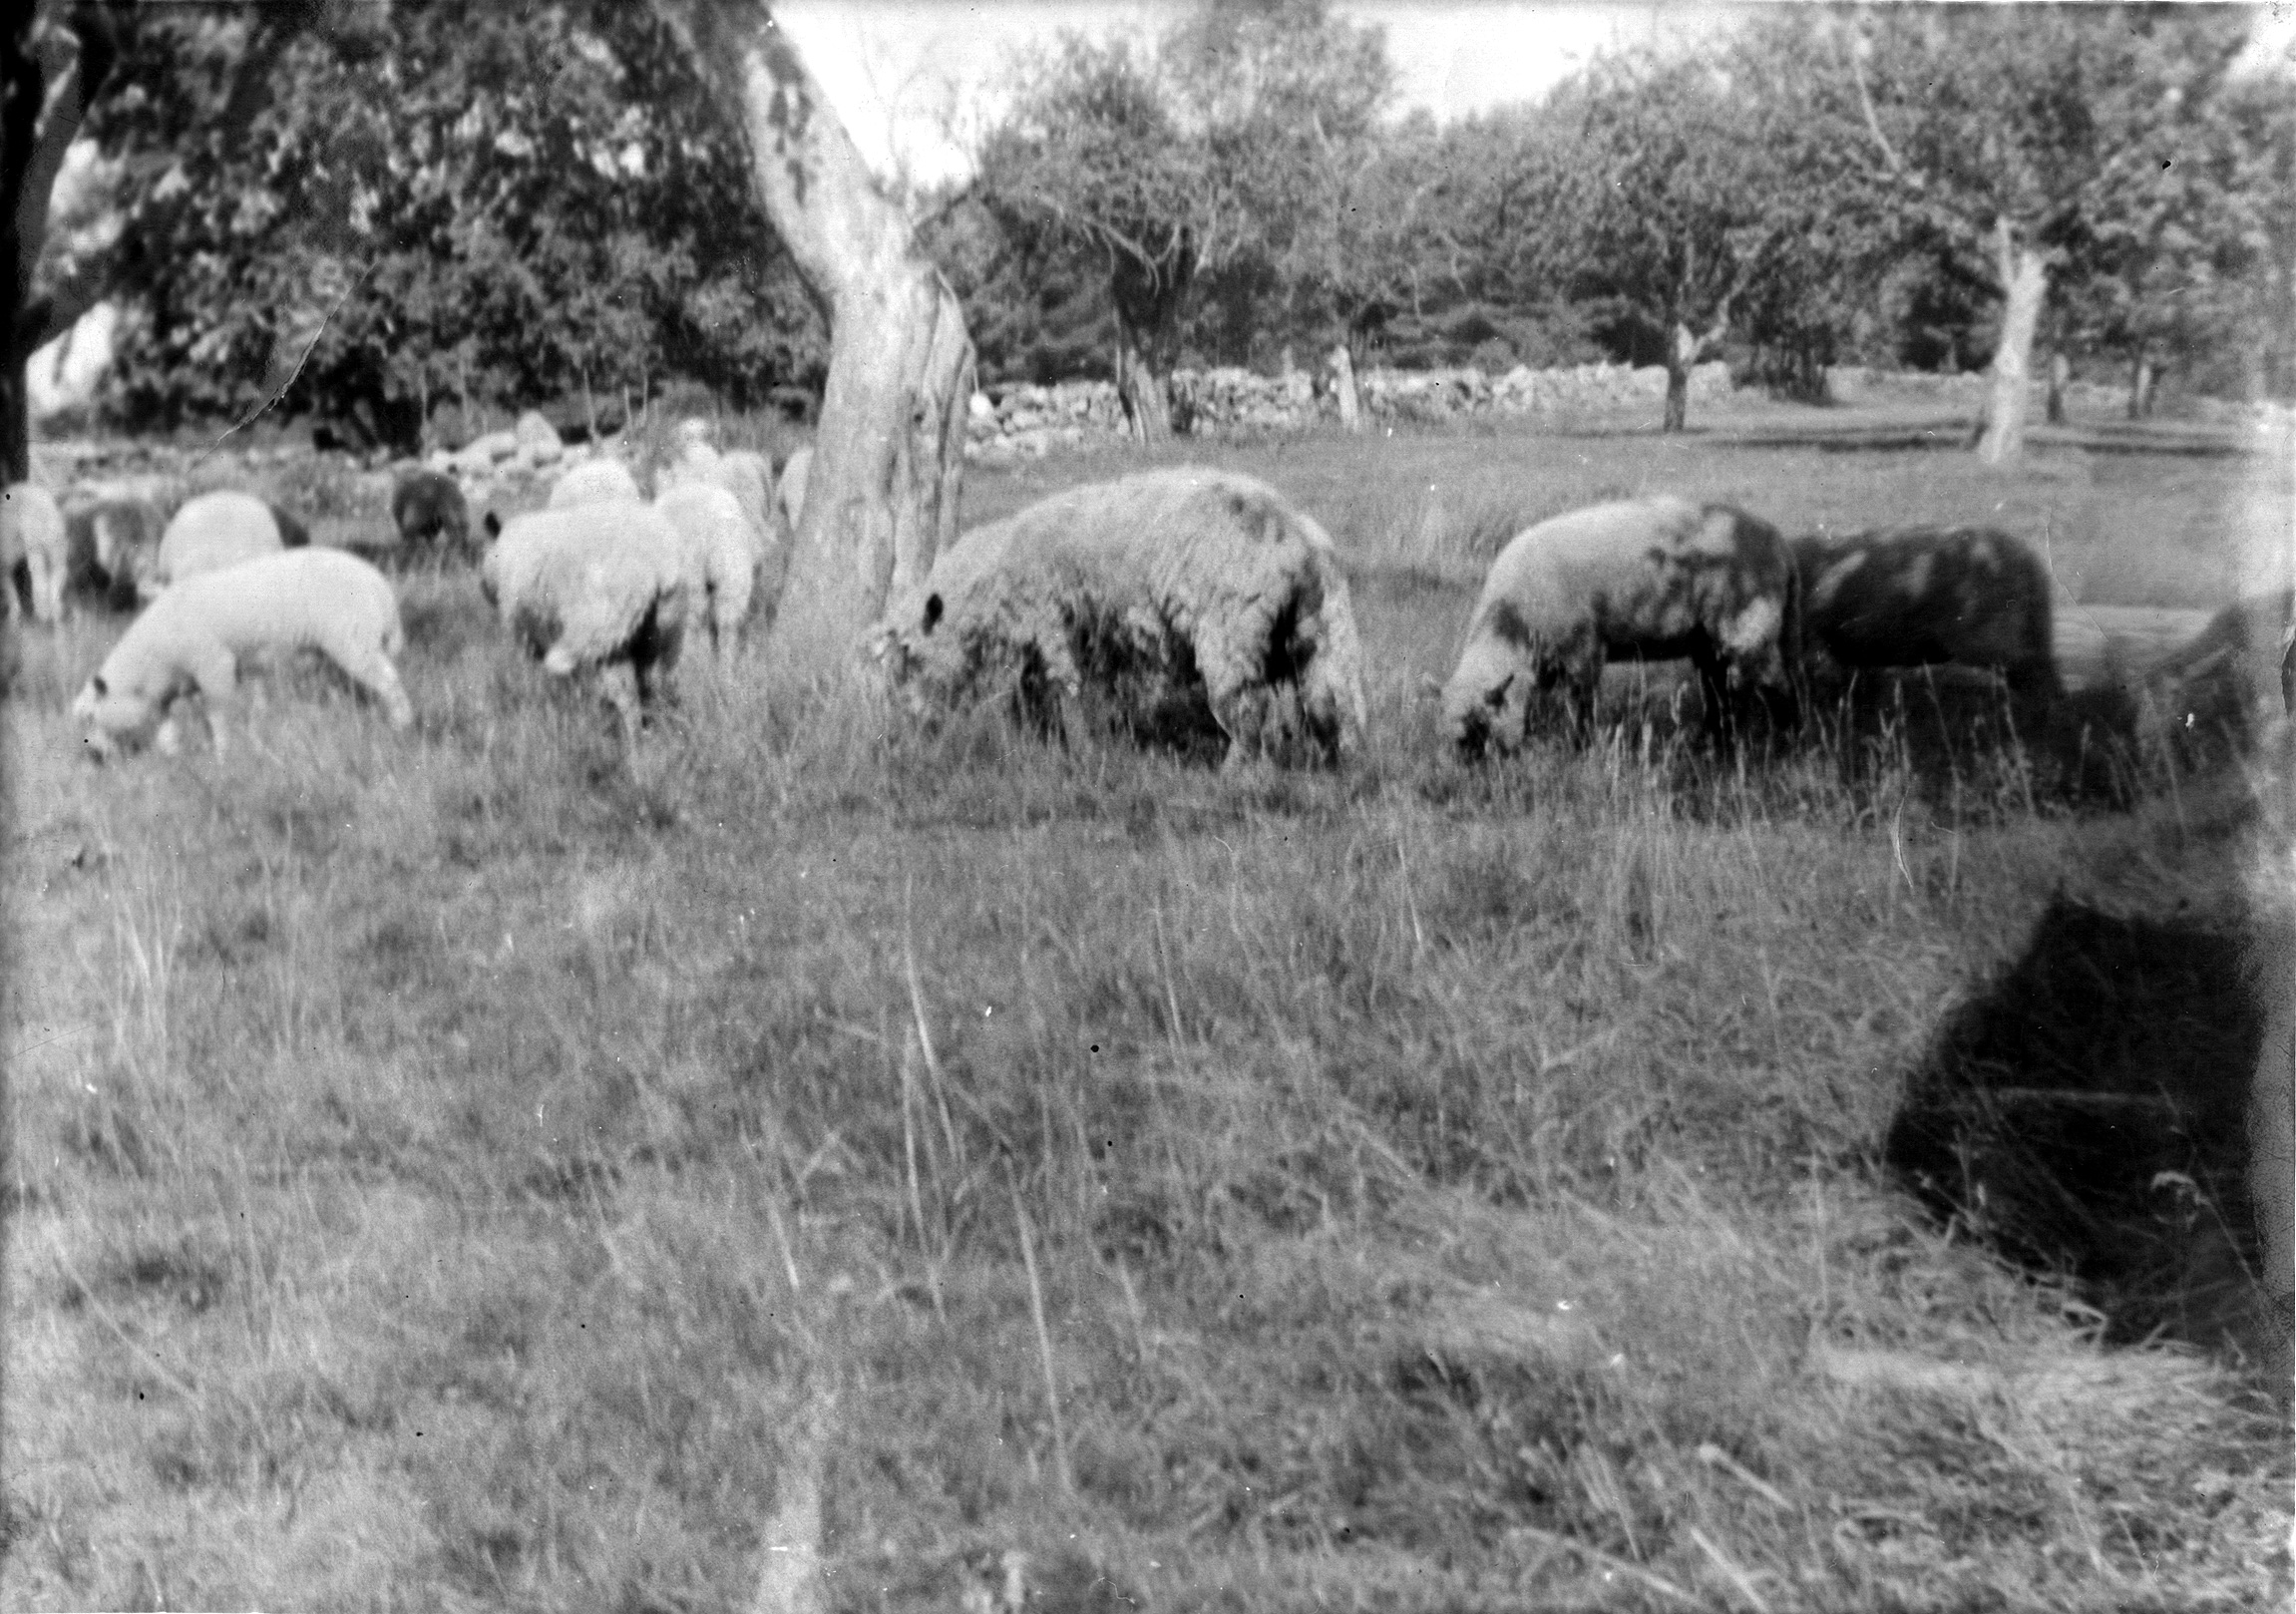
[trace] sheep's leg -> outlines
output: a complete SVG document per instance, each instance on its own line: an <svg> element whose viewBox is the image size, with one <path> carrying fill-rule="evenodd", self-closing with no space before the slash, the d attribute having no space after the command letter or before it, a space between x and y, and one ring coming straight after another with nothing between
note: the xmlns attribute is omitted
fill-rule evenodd
<svg viewBox="0 0 2296 1614"><path fill-rule="evenodd" d="M219 644L212 644L202 649L194 658L191 669L192 681L199 693L213 753L218 760L227 754L225 711L236 702L235 658L227 648Z"/></svg>
<svg viewBox="0 0 2296 1614"><path fill-rule="evenodd" d="M599 683L601 691L617 713L625 744L634 746L642 716L639 677L635 669L626 661L614 661L600 668Z"/></svg>

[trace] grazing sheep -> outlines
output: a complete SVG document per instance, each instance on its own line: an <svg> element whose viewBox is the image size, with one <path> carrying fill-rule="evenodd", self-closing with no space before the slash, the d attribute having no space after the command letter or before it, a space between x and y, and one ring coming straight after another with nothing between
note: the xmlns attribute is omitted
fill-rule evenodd
<svg viewBox="0 0 2296 1614"><path fill-rule="evenodd" d="M401 543L411 553L433 552L462 558L470 553L471 535L468 507L459 485L450 477L424 468L404 473L393 486L390 503L391 518Z"/></svg>
<svg viewBox="0 0 2296 1614"><path fill-rule="evenodd" d="M657 495L672 486L699 485L720 487L734 497L744 517L763 534L769 530L771 519L771 474L763 458L751 451L717 451L705 443L693 443L658 471L655 480Z"/></svg>
<svg viewBox="0 0 2296 1614"><path fill-rule="evenodd" d="M548 509L562 510L602 503L639 502L643 496L629 468L616 459L602 458L588 461L572 469L559 479L551 493Z"/></svg>
<svg viewBox="0 0 2296 1614"><path fill-rule="evenodd" d="M172 585L198 574L233 566L251 559L307 545L308 535L299 523L271 503L244 492L220 490L195 495L178 511L160 540L153 580L159 586Z"/></svg>
<svg viewBox="0 0 2296 1614"><path fill-rule="evenodd" d="M493 541L481 565L482 592L512 631L554 676L568 676L593 665L628 737L633 737L644 708L675 667L689 610L690 588L684 565L685 542L662 514L642 505L600 504L531 513L502 525L490 511L485 522Z"/></svg>
<svg viewBox="0 0 2296 1614"><path fill-rule="evenodd" d="M765 557L762 536L750 523L733 494L713 483L674 483L657 497L652 508L666 519L699 563L698 570L689 561L684 569L690 585L698 571L701 593L695 604L706 600L705 617L719 663L730 662L739 629L748 614L759 568Z"/></svg>
<svg viewBox="0 0 2296 1614"><path fill-rule="evenodd" d="M1820 669L1828 661L1845 670L1954 663L2000 671L2014 692L2055 695L2062 691L2053 651L2052 592L2049 574L2038 556L2014 537L1992 529L1904 527L1832 537L1807 536L1794 540L1792 550L1803 593L1805 648Z"/></svg>
<svg viewBox="0 0 2296 1614"><path fill-rule="evenodd" d="M304 549L259 556L230 568L192 576L171 585L131 625L71 706L74 717L93 724L86 741L99 762L120 742L134 739L158 718L160 749L172 755L178 746L171 706L185 692L201 695L217 756L227 748L221 711L234 697L238 657L257 652L315 648L381 702L394 729L410 725L413 711L390 658L405 646L396 598L389 583L370 564L336 549Z"/></svg>
<svg viewBox="0 0 2296 1614"><path fill-rule="evenodd" d="M1136 733L1209 719L1225 737L1231 766L1261 751L1281 750L1295 705L1308 741L1328 760L1358 744L1365 720L1360 654L1346 582L1327 535L1270 487L1239 474L1181 467L1070 490L962 536L891 609L872 635L872 648L895 686L907 686L918 706L944 706L1014 686L1025 708L1049 716L1045 696L1076 697L1089 680Z"/></svg>
<svg viewBox="0 0 2296 1614"><path fill-rule="evenodd" d="M1528 734L1534 696L1563 682L1579 733L1591 729L1603 666L1611 654L1648 659L1690 658L1699 672L1709 733L1726 739L1735 726L1736 708L1752 695L1787 692L1796 613L1794 576L1786 544L1771 527L1733 508L1658 497L1581 509L1533 526L1513 538L1493 563L1470 619L1467 642L1441 698L1446 733L1466 756L1479 756L1487 745L1511 752Z"/></svg>
<svg viewBox="0 0 2296 1614"><path fill-rule="evenodd" d="M814 450L807 445L796 450L785 464L776 491L775 501L788 532L794 534L798 527L804 507Z"/></svg>
<svg viewBox="0 0 2296 1614"><path fill-rule="evenodd" d="M65 607L65 588L70 562L68 533L64 516L53 495L34 483L17 483L0 492L0 559L4 559L7 583L13 606L18 567L24 569L30 614L43 623L54 624L62 620Z"/></svg>

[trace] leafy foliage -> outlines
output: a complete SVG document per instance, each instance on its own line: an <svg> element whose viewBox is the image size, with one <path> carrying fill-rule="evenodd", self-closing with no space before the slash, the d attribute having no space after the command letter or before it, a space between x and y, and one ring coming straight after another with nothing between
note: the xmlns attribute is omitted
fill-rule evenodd
<svg viewBox="0 0 2296 1614"><path fill-rule="evenodd" d="M821 368L820 326L748 193L738 146L686 81L674 51L647 8L598 3L506 8L441 0L390 9L340 5L310 27L299 12L168 10L141 15L121 94L100 110L96 133L129 163L130 225L120 273L141 314L129 327L121 407L135 421L252 412L276 396L286 409L349 417L380 441L413 442L430 408L449 393L474 405L642 388L672 373L693 376L747 403L776 381Z"/></svg>

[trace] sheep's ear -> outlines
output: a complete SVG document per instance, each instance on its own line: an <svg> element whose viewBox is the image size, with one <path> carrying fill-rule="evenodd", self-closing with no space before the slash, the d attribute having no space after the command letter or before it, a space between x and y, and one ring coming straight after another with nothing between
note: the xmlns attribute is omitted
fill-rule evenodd
<svg viewBox="0 0 2296 1614"><path fill-rule="evenodd" d="M942 618L945 608L943 598L938 592L928 596L924 608L923 623L923 630L930 633Z"/></svg>
<svg viewBox="0 0 2296 1614"><path fill-rule="evenodd" d="M495 511L489 509L484 516L482 525L490 539L499 536L503 524Z"/></svg>

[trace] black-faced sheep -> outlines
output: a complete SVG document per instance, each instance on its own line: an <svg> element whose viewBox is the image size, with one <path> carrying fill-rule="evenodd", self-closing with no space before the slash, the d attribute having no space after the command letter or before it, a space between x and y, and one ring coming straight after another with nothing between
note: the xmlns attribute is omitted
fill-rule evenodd
<svg viewBox="0 0 2296 1614"><path fill-rule="evenodd" d="M2049 695L2061 692L2053 645L2052 588L2046 567L2028 547L2008 534L1985 528L1903 527L1832 537L1804 536L1791 546L1804 593L1804 647L1817 671L1902 667L1952 663L1999 671L2014 692Z"/></svg>
<svg viewBox="0 0 2296 1614"><path fill-rule="evenodd" d="M872 648L891 680L921 708L936 709L1011 689L1037 715L1050 715L1049 697L1074 698L1090 682L1134 732L1212 722L1226 739L1229 763L1284 748L1295 711L1309 743L1328 760L1358 744L1365 720L1361 659L1346 581L1323 530L1262 482L1213 469L1179 468L1068 490L1011 517L967 532L937 560L929 577L897 601L872 635Z"/></svg>
<svg viewBox="0 0 2296 1614"><path fill-rule="evenodd" d="M217 756L227 748L222 713L234 696L240 656L314 648L380 701L395 729L409 726L413 713L391 658L405 646L396 598L389 583L369 564L339 550L305 549L256 557L231 568L198 574L173 584L133 622L72 705L73 716L93 724L86 740L99 761L121 742L138 738L158 719L160 748L173 753L177 743L171 706L185 692L201 695Z"/></svg>
<svg viewBox="0 0 2296 1614"><path fill-rule="evenodd" d="M489 512L486 528L494 538L481 565L482 592L517 638L557 677L596 668L602 690L622 721L625 736L633 737L643 710L675 668L691 605L681 538L663 515L643 505L616 502L530 513L503 525Z"/></svg>
<svg viewBox="0 0 2296 1614"><path fill-rule="evenodd" d="M179 510L161 537L154 574L155 583L164 587L202 573L234 566L251 559L308 545L308 534L299 522L272 503L242 491L218 490L195 495Z"/></svg>
<svg viewBox="0 0 2296 1614"><path fill-rule="evenodd" d="M34 619L51 625L62 620L65 607L65 587L69 570L69 541L65 518L55 498L45 489L33 483L18 483L0 491L0 568L4 568L11 613L16 608L19 572L23 577L29 611Z"/></svg>
<svg viewBox="0 0 2296 1614"><path fill-rule="evenodd" d="M393 484L389 513L402 546L409 555L430 554L467 558L471 552L471 527L468 506L461 488L451 477L426 469L407 472Z"/></svg>
<svg viewBox="0 0 2296 1614"><path fill-rule="evenodd" d="M1513 538L1493 563L1469 622L1466 644L1441 697L1446 736L1468 757L1490 747L1511 752L1527 736L1537 695L1564 684L1578 733L1591 730L1603 667L1608 657L1691 659L1701 681L1708 731L1720 738L1732 732L1741 709L1756 698L1789 702L1796 608L1794 573L1785 542L1770 526L1730 507L1656 497L1584 508L1537 524Z"/></svg>

